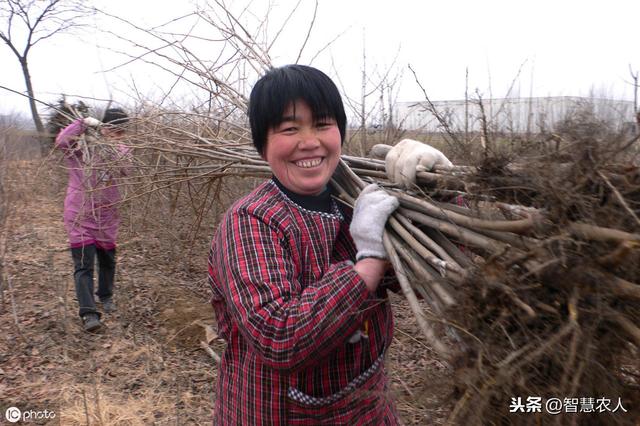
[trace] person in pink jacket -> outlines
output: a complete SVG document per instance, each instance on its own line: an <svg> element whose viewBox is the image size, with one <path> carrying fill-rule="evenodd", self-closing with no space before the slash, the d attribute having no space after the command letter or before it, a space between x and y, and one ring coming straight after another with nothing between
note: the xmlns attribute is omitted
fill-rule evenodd
<svg viewBox="0 0 640 426"><path fill-rule="evenodd" d="M56 138L55 146L64 152L69 178L64 207L64 223L68 235L74 267L74 275L76 294L79 304L79 313L86 331L95 331L101 328L100 315L96 308L93 294L94 286L94 263L97 256L98 263L98 289L96 293L102 305L103 312L108 313L114 310L113 296L116 260L116 242L119 222L118 205L120 198L117 178L126 174L129 152L129 148L119 144L107 143L118 141L124 137L128 116L121 108L106 109L102 122L92 117L76 120L60 132Z"/></svg>

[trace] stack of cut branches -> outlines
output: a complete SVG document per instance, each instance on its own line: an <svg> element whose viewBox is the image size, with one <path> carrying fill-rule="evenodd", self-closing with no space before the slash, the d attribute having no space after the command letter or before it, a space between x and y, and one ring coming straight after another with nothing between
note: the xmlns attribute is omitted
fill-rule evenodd
<svg viewBox="0 0 640 426"><path fill-rule="evenodd" d="M79 118L86 117L90 108L80 100L74 104L68 104L64 96L57 101L57 106L51 106L46 126L52 144L59 132L71 123L74 119Z"/></svg>
<svg viewBox="0 0 640 426"><path fill-rule="evenodd" d="M553 158L539 158L524 165L511 165L497 158L486 158L478 167L457 167L417 173L419 185L412 191L388 188L400 201L400 207L388 223L385 244L400 284L421 328L434 350L455 367L457 403L449 421L453 424L495 424L506 421L510 424L539 424L540 418L530 414L519 417L508 412L513 398L541 398L542 404L551 398L589 398L613 401L610 411L599 414L598 422L613 424L636 424L638 413L612 412L616 405L637 408L640 401L640 235L640 167L611 154L615 147L603 148L587 143L577 147L568 162L559 163ZM383 161L345 158L351 169L342 163L334 183L346 201L352 203L367 180L386 185ZM576 413L570 422L593 424L594 414ZM437 333L433 325L442 323L447 333ZM422 310L417 295L430 307Z"/></svg>

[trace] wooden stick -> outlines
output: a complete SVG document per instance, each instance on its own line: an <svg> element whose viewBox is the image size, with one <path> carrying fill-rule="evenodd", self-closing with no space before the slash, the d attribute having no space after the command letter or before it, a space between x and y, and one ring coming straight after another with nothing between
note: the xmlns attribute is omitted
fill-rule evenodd
<svg viewBox="0 0 640 426"><path fill-rule="evenodd" d="M500 252L506 249L506 245L500 242L491 239L474 231L462 227L415 211L400 207L397 211L401 214L410 219L428 226L439 230L445 234L452 236L457 240L469 245L481 248L490 252Z"/></svg>
<svg viewBox="0 0 640 426"><path fill-rule="evenodd" d="M437 219L446 220L468 228L477 229L484 229L504 232L523 233L528 232L534 227L535 223L533 217L511 221L493 220L489 220L474 218L447 209L445 204L436 205L426 200L420 199L399 191L393 191L393 195L397 196L403 206L420 212L432 216Z"/></svg>
<svg viewBox="0 0 640 426"><path fill-rule="evenodd" d="M568 224L568 228L571 234L578 238L581 238L589 240L617 242L627 240L640 242L640 234L630 233L611 228L601 227L584 223L573 222Z"/></svg>
<svg viewBox="0 0 640 426"><path fill-rule="evenodd" d="M418 280L426 284L425 287L429 288L437 298L438 302L446 308L450 307L456 304L454 297L450 293L442 287L438 281L438 272L427 264L396 239L392 239L396 250L405 260L410 267L411 265L411 270L415 276L420 278ZM413 281L413 286L416 287L418 283ZM426 303L430 303L429 299Z"/></svg>
<svg viewBox="0 0 640 426"><path fill-rule="evenodd" d="M454 258L448 254L446 250L429 237L417 227L413 225L410 221L401 215L395 215L395 218L418 240L428 249L436 253L438 256L449 264L462 271L462 268Z"/></svg>
<svg viewBox="0 0 640 426"><path fill-rule="evenodd" d="M419 241L407 231L395 217L390 216L388 222L392 229L395 230L402 239L407 244L419 255L425 260L442 276L447 276L448 273L452 273L456 275L459 282L465 275L465 271L455 264L449 263L437 257L425 247L421 245Z"/></svg>
<svg viewBox="0 0 640 426"><path fill-rule="evenodd" d="M383 236L383 243L391 262L394 267L397 278L402 290L417 321L418 325L433 349L437 352L442 359L451 362L451 354L447 347L437 338L433 329L429 326L422 310L419 305L418 300L410 284L407 279L407 275L390 238L386 231Z"/></svg>
<svg viewBox="0 0 640 426"><path fill-rule="evenodd" d="M426 228L424 231L426 235L439 245L449 255L464 269L468 269L475 266L471 258L464 253L457 245L452 242L441 232L434 228Z"/></svg>

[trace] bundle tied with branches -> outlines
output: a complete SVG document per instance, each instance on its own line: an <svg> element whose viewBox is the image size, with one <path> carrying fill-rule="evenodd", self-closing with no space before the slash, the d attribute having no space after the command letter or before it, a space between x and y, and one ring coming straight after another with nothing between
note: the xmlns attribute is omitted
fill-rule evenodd
<svg viewBox="0 0 640 426"><path fill-rule="evenodd" d="M574 145L568 162L557 162L557 157L543 157L519 166L489 155L477 167L458 167L418 173L420 186L410 191L387 187L400 201L400 208L388 222L385 244L400 283L421 328L440 358L454 366L456 404L449 420L453 424L535 423L541 420L531 415L519 417L508 412L512 397L560 398L605 397L630 409L640 402L639 378L640 318L640 168L624 160L629 144L607 146L584 139ZM335 182L345 200L352 201L366 181L376 181L385 186L382 162L352 161L353 171L343 165ZM627 415L620 408L616 414L608 413L607 423L634 424L639 414ZM430 309L422 311L416 297L421 296ZM587 423L593 420L587 413L575 418ZM435 324L447 331L438 334ZM384 146L373 149L385 153ZM465 199L464 208L457 201Z"/></svg>
<svg viewBox="0 0 640 426"><path fill-rule="evenodd" d="M66 97L62 96L57 102L55 106L51 105L46 124L46 128L50 143L53 144L57 135L75 119L88 116L89 108L82 100L72 104L67 103Z"/></svg>

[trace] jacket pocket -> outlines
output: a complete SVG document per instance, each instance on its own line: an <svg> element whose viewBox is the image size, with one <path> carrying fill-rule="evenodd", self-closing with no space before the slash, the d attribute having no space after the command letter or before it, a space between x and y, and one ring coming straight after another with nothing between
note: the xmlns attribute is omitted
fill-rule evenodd
<svg viewBox="0 0 640 426"><path fill-rule="evenodd" d="M385 414L393 410L387 394L386 379L382 355L368 369L353 380L344 388L334 394L324 397L316 397L306 394L294 387L289 387L287 394L288 420L288 425L319 425L323 424L340 425L380 424Z"/></svg>

